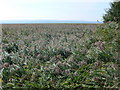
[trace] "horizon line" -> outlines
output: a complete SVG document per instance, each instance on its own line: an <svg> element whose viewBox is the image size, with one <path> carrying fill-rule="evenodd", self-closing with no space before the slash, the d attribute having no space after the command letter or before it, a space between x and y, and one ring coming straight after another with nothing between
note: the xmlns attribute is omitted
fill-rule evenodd
<svg viewBox="0 0 120 90"><path fill-rule="evenodd" d="M67 23L65 24L70 23L68 24L73 23L76 24L74 23L78 24L76 23L81 24L79 23L83 24L81 23L85 24L89 23L90 24L100 24L104 23L101 21L95 20L97 21L92 21L78 20L49 20L45 19L47 20L0 20L0 24L43 24L41 23L45 24L49 23L53 24L51 23L57 23L58 25L58 23L62 24L63 22L63 24Z"/></svg>
<svg viewBox="0 0 120 90"><path fill-rule="evenodd" d="M35 20L36 21L41 20L45 20L52 21L50 20L54 21L52 20L57 21L93 21L91 20L77 20L73 19L75 20L70 19L72 20L64 19L15 19L11 20L13 19L9 20L10 19L6 20L0 20L1 21L24 21L22 20L27 21ZM99 20L94 20L94 21L98 21L103 22Z"/></svg>

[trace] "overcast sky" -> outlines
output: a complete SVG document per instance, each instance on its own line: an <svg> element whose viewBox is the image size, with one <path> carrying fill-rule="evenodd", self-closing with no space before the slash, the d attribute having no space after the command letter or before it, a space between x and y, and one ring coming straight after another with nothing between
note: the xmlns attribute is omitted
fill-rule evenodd
<svg viewBox="0 0 120 90"><path fill-rule="evenodd" d="M112 0L0 0L0 20L42 20L40 19L45 20L78 20L91 21L95 21L99 20L100 21L102 20L102 16L105 12L105 9L108 8L111 1Z"/></svg>

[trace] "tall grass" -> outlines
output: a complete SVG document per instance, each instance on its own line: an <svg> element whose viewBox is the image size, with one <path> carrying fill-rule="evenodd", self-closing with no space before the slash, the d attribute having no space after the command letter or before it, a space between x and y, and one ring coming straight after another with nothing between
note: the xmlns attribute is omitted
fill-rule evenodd
<svg viewBox="0 0 120 90"><path fill-rule="evenodd" d="M117 23L107 23L109 24L98 25L94 25L64 24L52 24L30 25L3 25L3 38L2 42L3 46L3 53L2 51L3 59L3 75L2 82L4 88L18 88L22 87L41 88L78 88L82 87L93 88L120 88L120 73L119 69L120 61L118 57L118 40L117 35L118 37Z"/></svg>

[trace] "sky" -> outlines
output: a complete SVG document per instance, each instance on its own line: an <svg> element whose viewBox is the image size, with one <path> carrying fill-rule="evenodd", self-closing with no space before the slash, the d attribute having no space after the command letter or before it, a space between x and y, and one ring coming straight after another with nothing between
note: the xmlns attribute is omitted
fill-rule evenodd
<svg viewBox="0 0 120 90"><path fill-rule="evenodd" d="M110 5L111 0L0 0L0 20L74 20L91 21L102 21L102 17L105 12L106 9L109 8L109 3Z"/></svg>

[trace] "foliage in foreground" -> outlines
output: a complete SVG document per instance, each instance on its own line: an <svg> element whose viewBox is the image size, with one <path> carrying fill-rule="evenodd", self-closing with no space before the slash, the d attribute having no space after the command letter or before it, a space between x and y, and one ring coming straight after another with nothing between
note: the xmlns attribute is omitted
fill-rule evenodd
<svg viewBox="0 0 120 90"><path fill-rule="evenodd" d="M31 88L77 88L81 87L94 88L120 88L120 58L118 58L118 32L117 27L118 27L116 23L106 23L108 24L101 25L95 30L84 30L84 28L83 27L81 31L81 27L75 28L74 26L73 30L67 31L63 31L58 28L58 30L48 29L43 30L41 31L37 29L42 29L42 27L36 28L31 28L24 30L3 30L3 64L3 82L3 87L8 88L33 87Z"/></svg>

